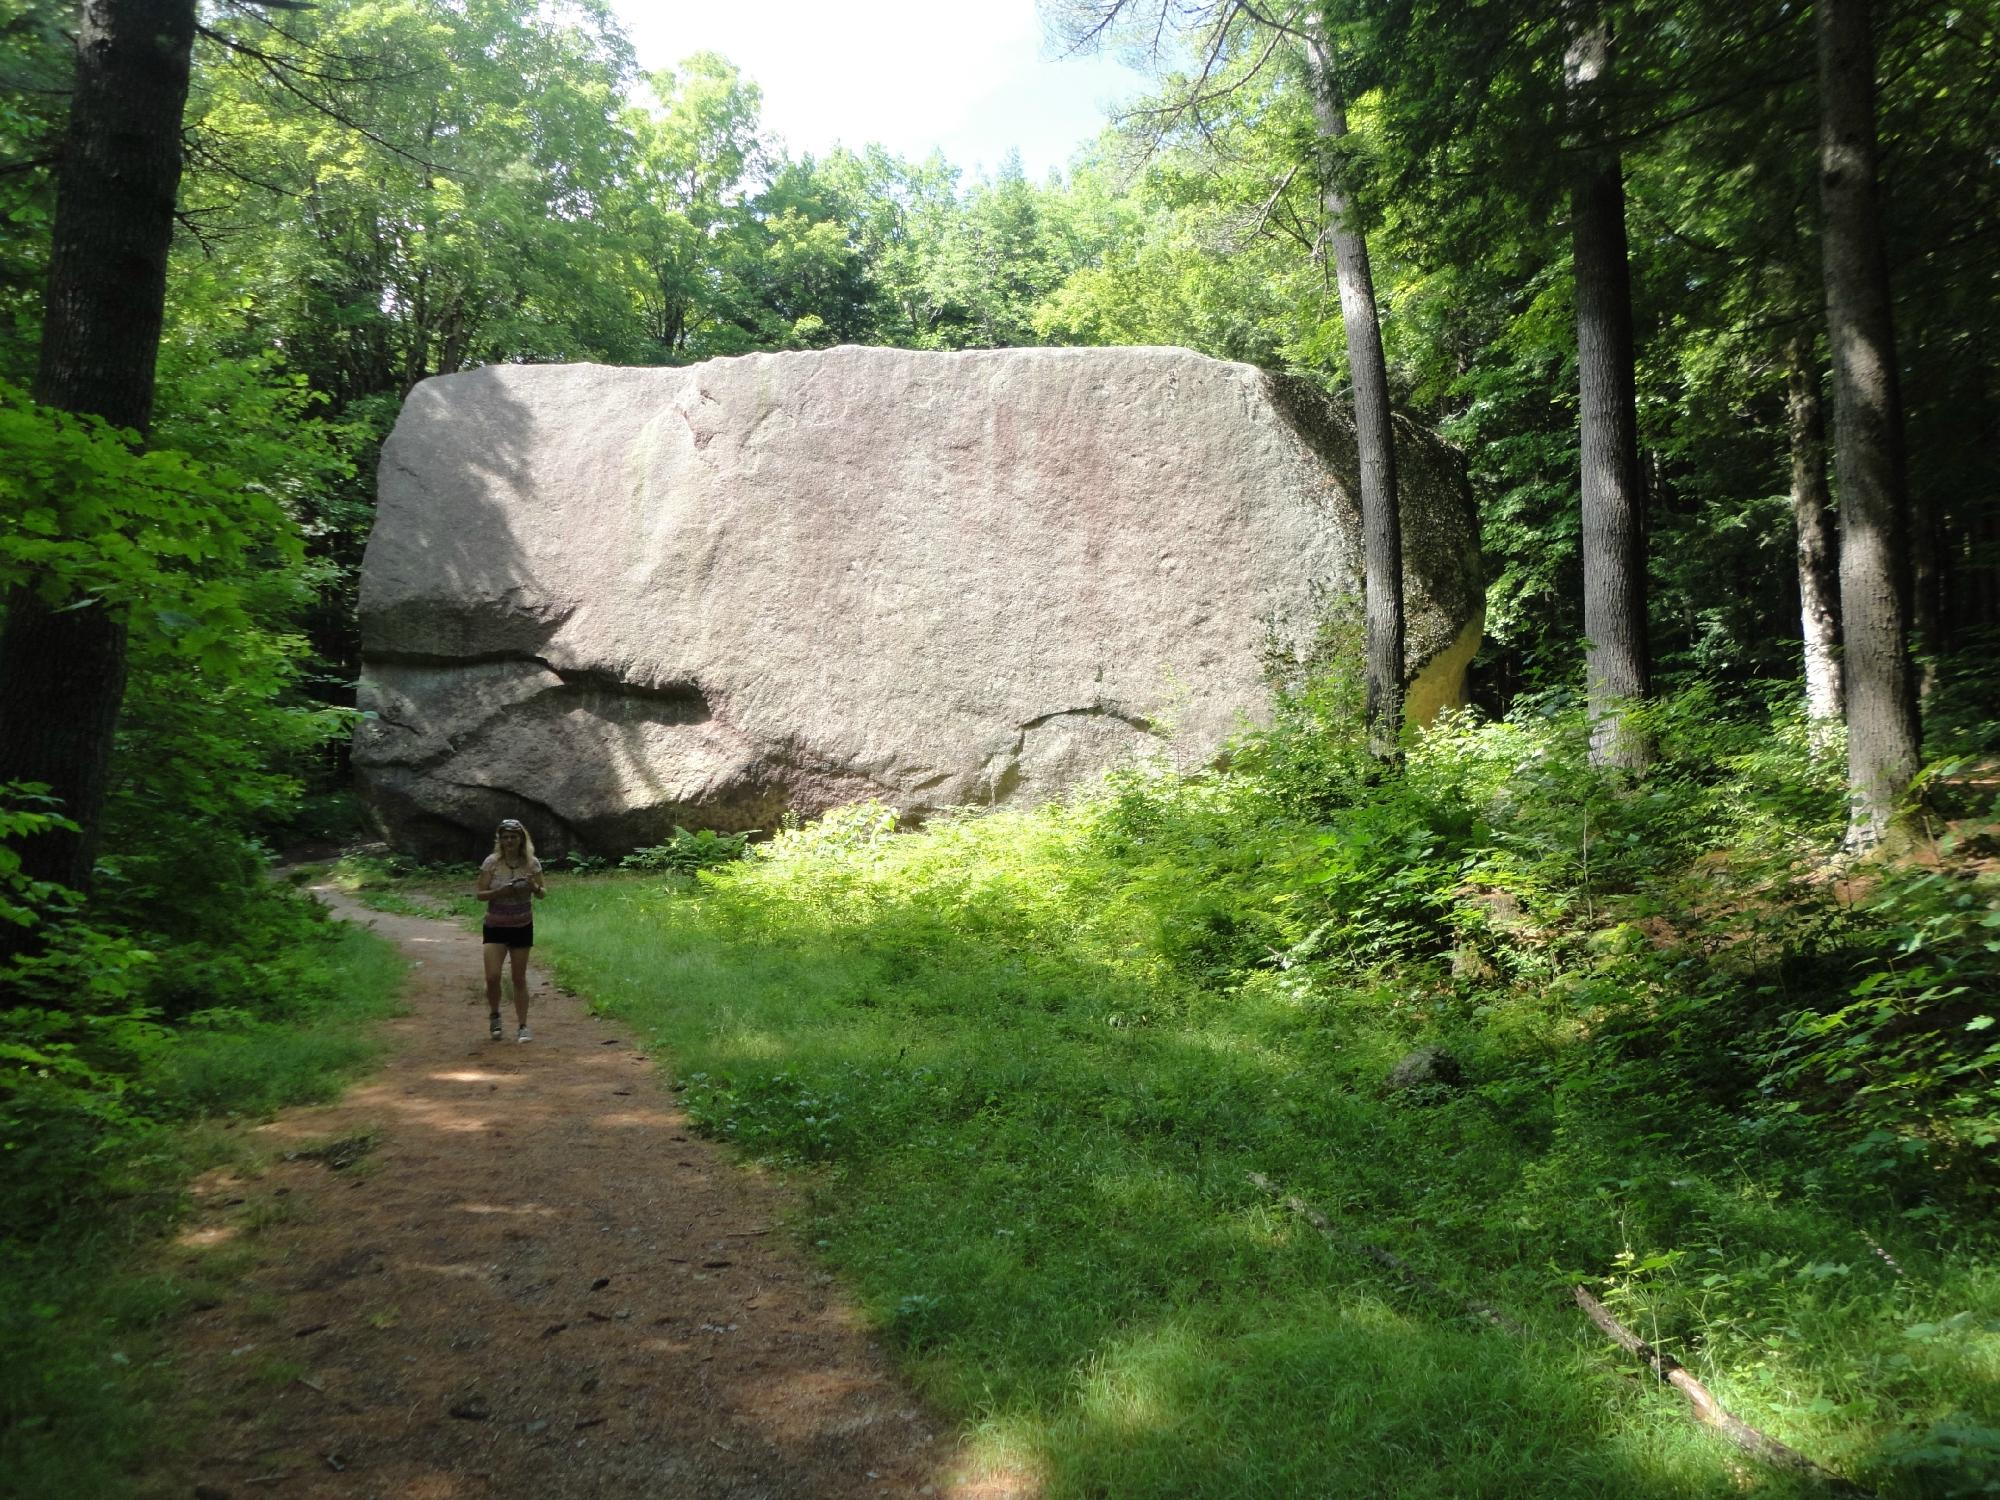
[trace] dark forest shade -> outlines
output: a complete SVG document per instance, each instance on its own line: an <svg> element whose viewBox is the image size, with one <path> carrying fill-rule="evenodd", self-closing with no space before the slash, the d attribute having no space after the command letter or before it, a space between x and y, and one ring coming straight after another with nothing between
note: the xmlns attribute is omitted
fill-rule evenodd
<svg viewBox="0 0 2000 1500"><path fill-rule="evenodd" d="M1826 303L1833 367L1835 467L1839 490L1841 599L1851 800L1849 843L1860 848L1879 843L1888 832L1919 764L1919 729L1914 676L1908 649L1910 572L1906 522L1907 504L1893 318L1876 183L1873 46L1867 0L1822 0L1817 12L1821 94L1820 173Z"/></svg>
<svg viewBox="0 0 2000 1500"><path fill-rule="evenodd" d="M50 407L97 416L143 436L150 425L175 202L182 166L181 123L188 87L195 12L192 0L89 0L80 16L70 120L61 165L35 398ZM89 884L96 825L104 800L113 733L126 678L127 632L121 613L95 601L44 598L31 588L17 588L7 600L6 627L0 634L0 782L44 783L80 829L46 834L20 846L26 874L81 890Z"/></svg>

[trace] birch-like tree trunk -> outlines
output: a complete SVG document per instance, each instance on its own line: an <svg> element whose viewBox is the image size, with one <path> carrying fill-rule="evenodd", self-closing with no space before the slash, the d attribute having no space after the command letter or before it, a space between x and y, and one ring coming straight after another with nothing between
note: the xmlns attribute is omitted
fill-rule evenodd
<svg viewBox="0 0 2000 1500"><path fill-rule="evenodd" d="M1799 338L1788 349L1787 402L1792 498L1801 611L1806 716L1815 725L1834 725L1843 718L1844 708L1839 642L1838 556L1826 471L1826 441L1819 375L1808 340Z"/></svg>
<svg viewBox="0 0 2000 1500"><path fill-rule="evenodd" d="M1356 424L1364 558L1366 713L1369 750L1377 759L1392 760L1398 755L1405 700L1405 622L1401 532L1392 420L1379 315L1365 235L1351 191L1336 160L1328 165L1322 197L1343 315ZM1323 143L1339 143L1349 132L1333 58L1322 36L1313 34L1306 43L1315 118Z"/></svg>

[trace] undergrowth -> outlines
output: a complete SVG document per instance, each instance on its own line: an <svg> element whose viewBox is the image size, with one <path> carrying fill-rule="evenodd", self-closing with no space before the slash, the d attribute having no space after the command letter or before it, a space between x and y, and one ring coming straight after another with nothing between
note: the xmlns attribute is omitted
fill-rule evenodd
<svg viewBox="0 0 2000 1500"><path fill-rule="evenodd" d="M1578 715L1554 700L1439 726L1384 775L1336 728L1338 706L1299 692L1223 774L1134 769L1064 806L944 820L902 835L882 808L846 809L691 878L604 876L566 881L543 924L561 976L671 1053L687 1109L705 1131L805 1175L807 1238L846 1271L926 1392L980 1435L994 1460L1039 1471L1053 1496L1786 1494L1793 1483L1720 1449L1577 1315L1566 1289L1583 1283L1755 1425L1890 1496L2000 1494L2000 1265L1994 1257L1996 908L1989 825L1963 824L1940 858L1843 870L1829 859L1842 823L1840 765L1786 714L1740 716L1693 692L1654 712L1663 763L1632 786L1592 771ZM1423 1046L1451 1053L1461 1076L1392 1088L1392 1065ZM1255 1171L1328 1216L1330 1241L1248 1181ZM1449 1290L1418 1293L1354 1247L1387 1251ZM1527 1330L1515 1340L1465 1315L1460 1298L1496 1304Z"/></svg>
<svg viewBox="0 0 2000 1500"><path fill-rule="evenodd" d="M0 1471L11 1494L109 1496L127 1493L132 1476L175 1436L161 1430L155 1404L172 1381L161 1334L192 1303L216 1291L185 1273L152 1271L146 1251L176 1221L188 1180L235 1148L213 1123L330 1097L376 1055L366 1022L392 1013L403 965L391 946L366 930L332 922L316 903L260 880L235 894L227 940L166 937L52 913L47 945L9 973L0 1067L0 1316Z"/></svg>

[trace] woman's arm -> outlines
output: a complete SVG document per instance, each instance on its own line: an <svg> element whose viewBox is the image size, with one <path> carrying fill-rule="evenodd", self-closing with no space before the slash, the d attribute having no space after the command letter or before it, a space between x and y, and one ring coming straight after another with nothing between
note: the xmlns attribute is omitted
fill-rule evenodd
<svg viewBox="0 0 2000 1500"><path fill-rule="evenodd" d="M543 898L547 895L541 862L537 858L532 865L532 893L535 898Z"/></svg>

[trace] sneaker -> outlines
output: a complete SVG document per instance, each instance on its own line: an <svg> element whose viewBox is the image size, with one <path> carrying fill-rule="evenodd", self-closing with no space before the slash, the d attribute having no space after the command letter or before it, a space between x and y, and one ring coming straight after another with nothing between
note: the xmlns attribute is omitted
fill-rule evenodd
<svg viewBox="0 0 2000 1500"><path fill-rule="evenodd" d="M492 1039L499 1040L504 1036L501 1015L497 1012L489 1013L489 1034Z"/></svg>
<svg viewBox="0 0 2000 1500"><path fill-rule="evenodd" d="M529 1028L524 1025L518 1028L516 1039L517 1043L526 1043L532 1040Z"/></svg>

